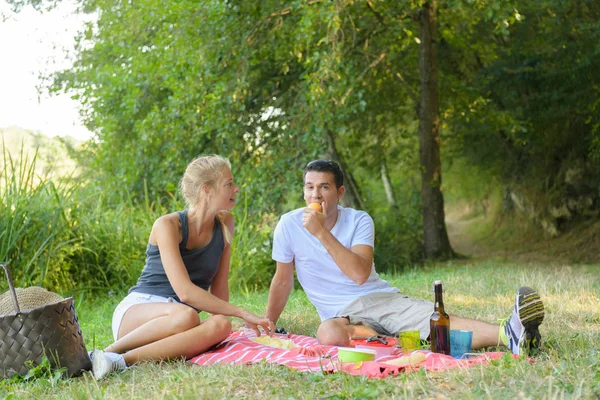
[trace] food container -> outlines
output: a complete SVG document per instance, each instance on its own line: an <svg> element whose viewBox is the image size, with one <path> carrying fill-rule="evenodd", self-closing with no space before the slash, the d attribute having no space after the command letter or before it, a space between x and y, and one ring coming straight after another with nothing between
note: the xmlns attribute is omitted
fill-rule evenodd
<svg viewBox="0 0 600 400"><path fill-rule="evenodd" d="M343 347L338 347L338 361L352 363L366 361L372 361L375 359L376 351L371 349L366 349Z"/></svg>
<svg viewBox="0 0 600 400"><path fill-rule="evenodd" d="M386 338L387 344L384 344L378 341L372 341L368 342L367 339L353 339L351 342L355 348L360 349L367 349L376 351L376 358L387 355L393 354L396 349L396 346L398 342L397 339L389 337L390 338Z"/></svg>

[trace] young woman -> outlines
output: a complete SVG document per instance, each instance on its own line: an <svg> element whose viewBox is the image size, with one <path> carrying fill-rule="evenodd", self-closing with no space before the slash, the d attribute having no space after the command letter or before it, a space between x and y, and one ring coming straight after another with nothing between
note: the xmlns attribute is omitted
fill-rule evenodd
<svg viewBox="0 0 600 400"><path fill-rule="evenodd" d="M91 354L95 379L101 379L110 372L124 369L129 365L146 360L163 360L194 356L225 339L231 331L231 324L226 316L233 316L241 318L260 335L258 327L262 327L265 333L272 335L274 331L273 322L229 303L228 279L231 249L231 240L234 229L233 216L227 211L233 209L239 188L234 182L230 162L221 156L212 155L197 158L188 165L180 184L181 192L187 203L187 210L161 216L154 223L146 250L146 264L136 285L129 290L129 295L115 308L112 325L115 342L102 351L96 350ZM200 321L198 311L205 311L213 315L204 321Z"/></svg>

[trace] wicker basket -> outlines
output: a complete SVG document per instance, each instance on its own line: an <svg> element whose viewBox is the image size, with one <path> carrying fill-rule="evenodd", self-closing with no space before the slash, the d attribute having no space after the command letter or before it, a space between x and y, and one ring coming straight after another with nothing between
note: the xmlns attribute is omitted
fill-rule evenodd
<svg viewBox="0 0 600 400"><path fill-rule="evenodd" d="M0 316L0 379L27 374L29 367L24 363L31 360L34 367L40 364L45 354L53 367L66 367L69 376L74 376L91 369L91 362L85 346L74 307L73 298L69 298L29 310L21 311L19 306L9 269L0 263L6 274L15 312Z"/></svg>

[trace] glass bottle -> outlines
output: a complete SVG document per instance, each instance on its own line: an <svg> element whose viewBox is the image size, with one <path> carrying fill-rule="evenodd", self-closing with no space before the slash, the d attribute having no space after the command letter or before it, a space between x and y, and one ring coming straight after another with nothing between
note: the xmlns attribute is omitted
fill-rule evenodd
<svg viewBox="0 0 600 400"><path fill-rule="evenodd" d="M430 328L431 350L432 352L450 355L450 320L449 315L444 311L443 294L443 287L441 279L434 282L434 290L435 296L434 311L430 318Z"/></svg>

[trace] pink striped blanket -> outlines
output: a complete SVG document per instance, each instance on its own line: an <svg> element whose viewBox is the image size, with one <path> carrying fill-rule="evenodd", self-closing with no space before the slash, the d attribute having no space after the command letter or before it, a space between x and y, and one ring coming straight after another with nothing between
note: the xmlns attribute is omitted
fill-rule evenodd
<svg viewBox="0 0 600 400"><path fill-rule="evenodd" d="M358 363L343 363L338 361L337 354L337 346L320 346L315 338L295 334L275 335L279 338L291 340L297 347L293 349L281 349L257 343L250 339L256 335L246 330L231 333L228 338L210 350L191 359L189 361L198 365L226 364L231 365L248 365L261 362L277 364L300 371L331 373L342 371L349 374L380 378L415 371L422 368L433 371L461 368L468 368L475 365L488 364L491 360L500 358L505 353L499 352L489 352L476 355L472 358L459 360L452 357L423 350L419 350L426 355L427 359L418 365L398 366L384 363L384 361L400 357L403 353L397 348L393 354L382 356L373 361Z"/></svg>

